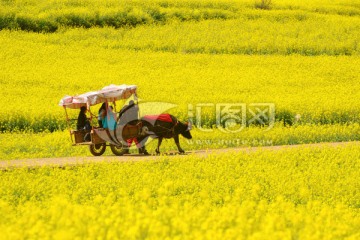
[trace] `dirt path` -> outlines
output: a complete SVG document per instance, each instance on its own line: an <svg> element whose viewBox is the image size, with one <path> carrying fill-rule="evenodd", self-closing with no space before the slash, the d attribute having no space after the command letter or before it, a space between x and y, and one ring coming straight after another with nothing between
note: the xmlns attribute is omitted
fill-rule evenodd
<svg viewBox="0 0 360 240"><path fill-rule="evenodd" d="M90 157L74 157L52 158L23 159L19 160L0 161L0 169L3 170L14 168L29 167L29 168L45 166L55 166L53 167L72 166L82 164L90 163L109 162L117 162L140 161L147 161L159 159L161 157L154 155L147 156L141 155L126 155L122 156L112 156ZM343 142L321 143L310 144L294 145L271 146L261 147L247 147L231 148L221 149L199 150L186 152L186 154L179 155L174 152L167 153L167 155L171 157L175 156L182 157L190 155L205 157L211 154L219 154L229 152L243 152L248 153L257 151L261 150L270 151L276 151L284 149L290 149L302 147L314 148L327 146L328 147L343 147L352 144L356 146L360 146L360 141L353 142Z"/></svg>

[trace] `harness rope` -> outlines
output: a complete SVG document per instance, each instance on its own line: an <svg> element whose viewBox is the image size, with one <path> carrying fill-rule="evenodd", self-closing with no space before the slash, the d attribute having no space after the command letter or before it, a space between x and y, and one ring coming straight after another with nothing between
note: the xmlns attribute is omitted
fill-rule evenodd
<svg viewBox="0 0 360 240"><path fill-rule="evenodd" d="M160 133L158 134L165 133L170 133L170 132L174 134L175 130L174 132L176 126L178 125L178 120L177 120L174 126L171 128L170 129L162 126L161 125L157 125L153 127L159 127L165 129L167 130L165 130L157 133Z"/></svg>

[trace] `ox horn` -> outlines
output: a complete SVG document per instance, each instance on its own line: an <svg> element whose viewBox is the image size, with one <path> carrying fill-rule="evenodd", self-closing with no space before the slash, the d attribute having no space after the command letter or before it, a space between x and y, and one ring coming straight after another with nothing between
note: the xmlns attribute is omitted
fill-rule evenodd
<svg viewBox="0 0 360 240"><path fill-rule="evenodd" d="M192 129L192 125L191 121L189 122L188 122L187 126L188 124L187 131L190 131Z"/></svg>

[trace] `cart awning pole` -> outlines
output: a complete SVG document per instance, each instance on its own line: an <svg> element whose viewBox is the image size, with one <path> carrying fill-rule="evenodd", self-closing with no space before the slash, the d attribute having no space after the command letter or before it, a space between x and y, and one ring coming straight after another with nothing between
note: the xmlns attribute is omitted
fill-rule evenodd
<svg viewBox="0 0 360 240"><path fill-rule="evenodd" d="M70 122L67 111L66 106L63 106L65 111L66 118L68 130L70 135L71 140L72 144L74 142L73 139L72 135L69 120Z"/></svg>

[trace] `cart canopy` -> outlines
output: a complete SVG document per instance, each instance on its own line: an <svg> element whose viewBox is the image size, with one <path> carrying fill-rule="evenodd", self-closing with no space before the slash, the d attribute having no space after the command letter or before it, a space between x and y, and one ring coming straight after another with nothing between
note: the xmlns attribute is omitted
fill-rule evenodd
<svg viewBox="0 0 360 240"><path fill-rule="evenodd" d="M119 100L128 98L134 94L136 98L136 94L137 86L135 85L116 85L112 84L105 87L100 90L88 92L80 95L72 96L66 96L61 99L59 103L59 107L60 106L73 109L78 109L84 106L89 107L100 103L107 102L113 102Z"/></svg>

